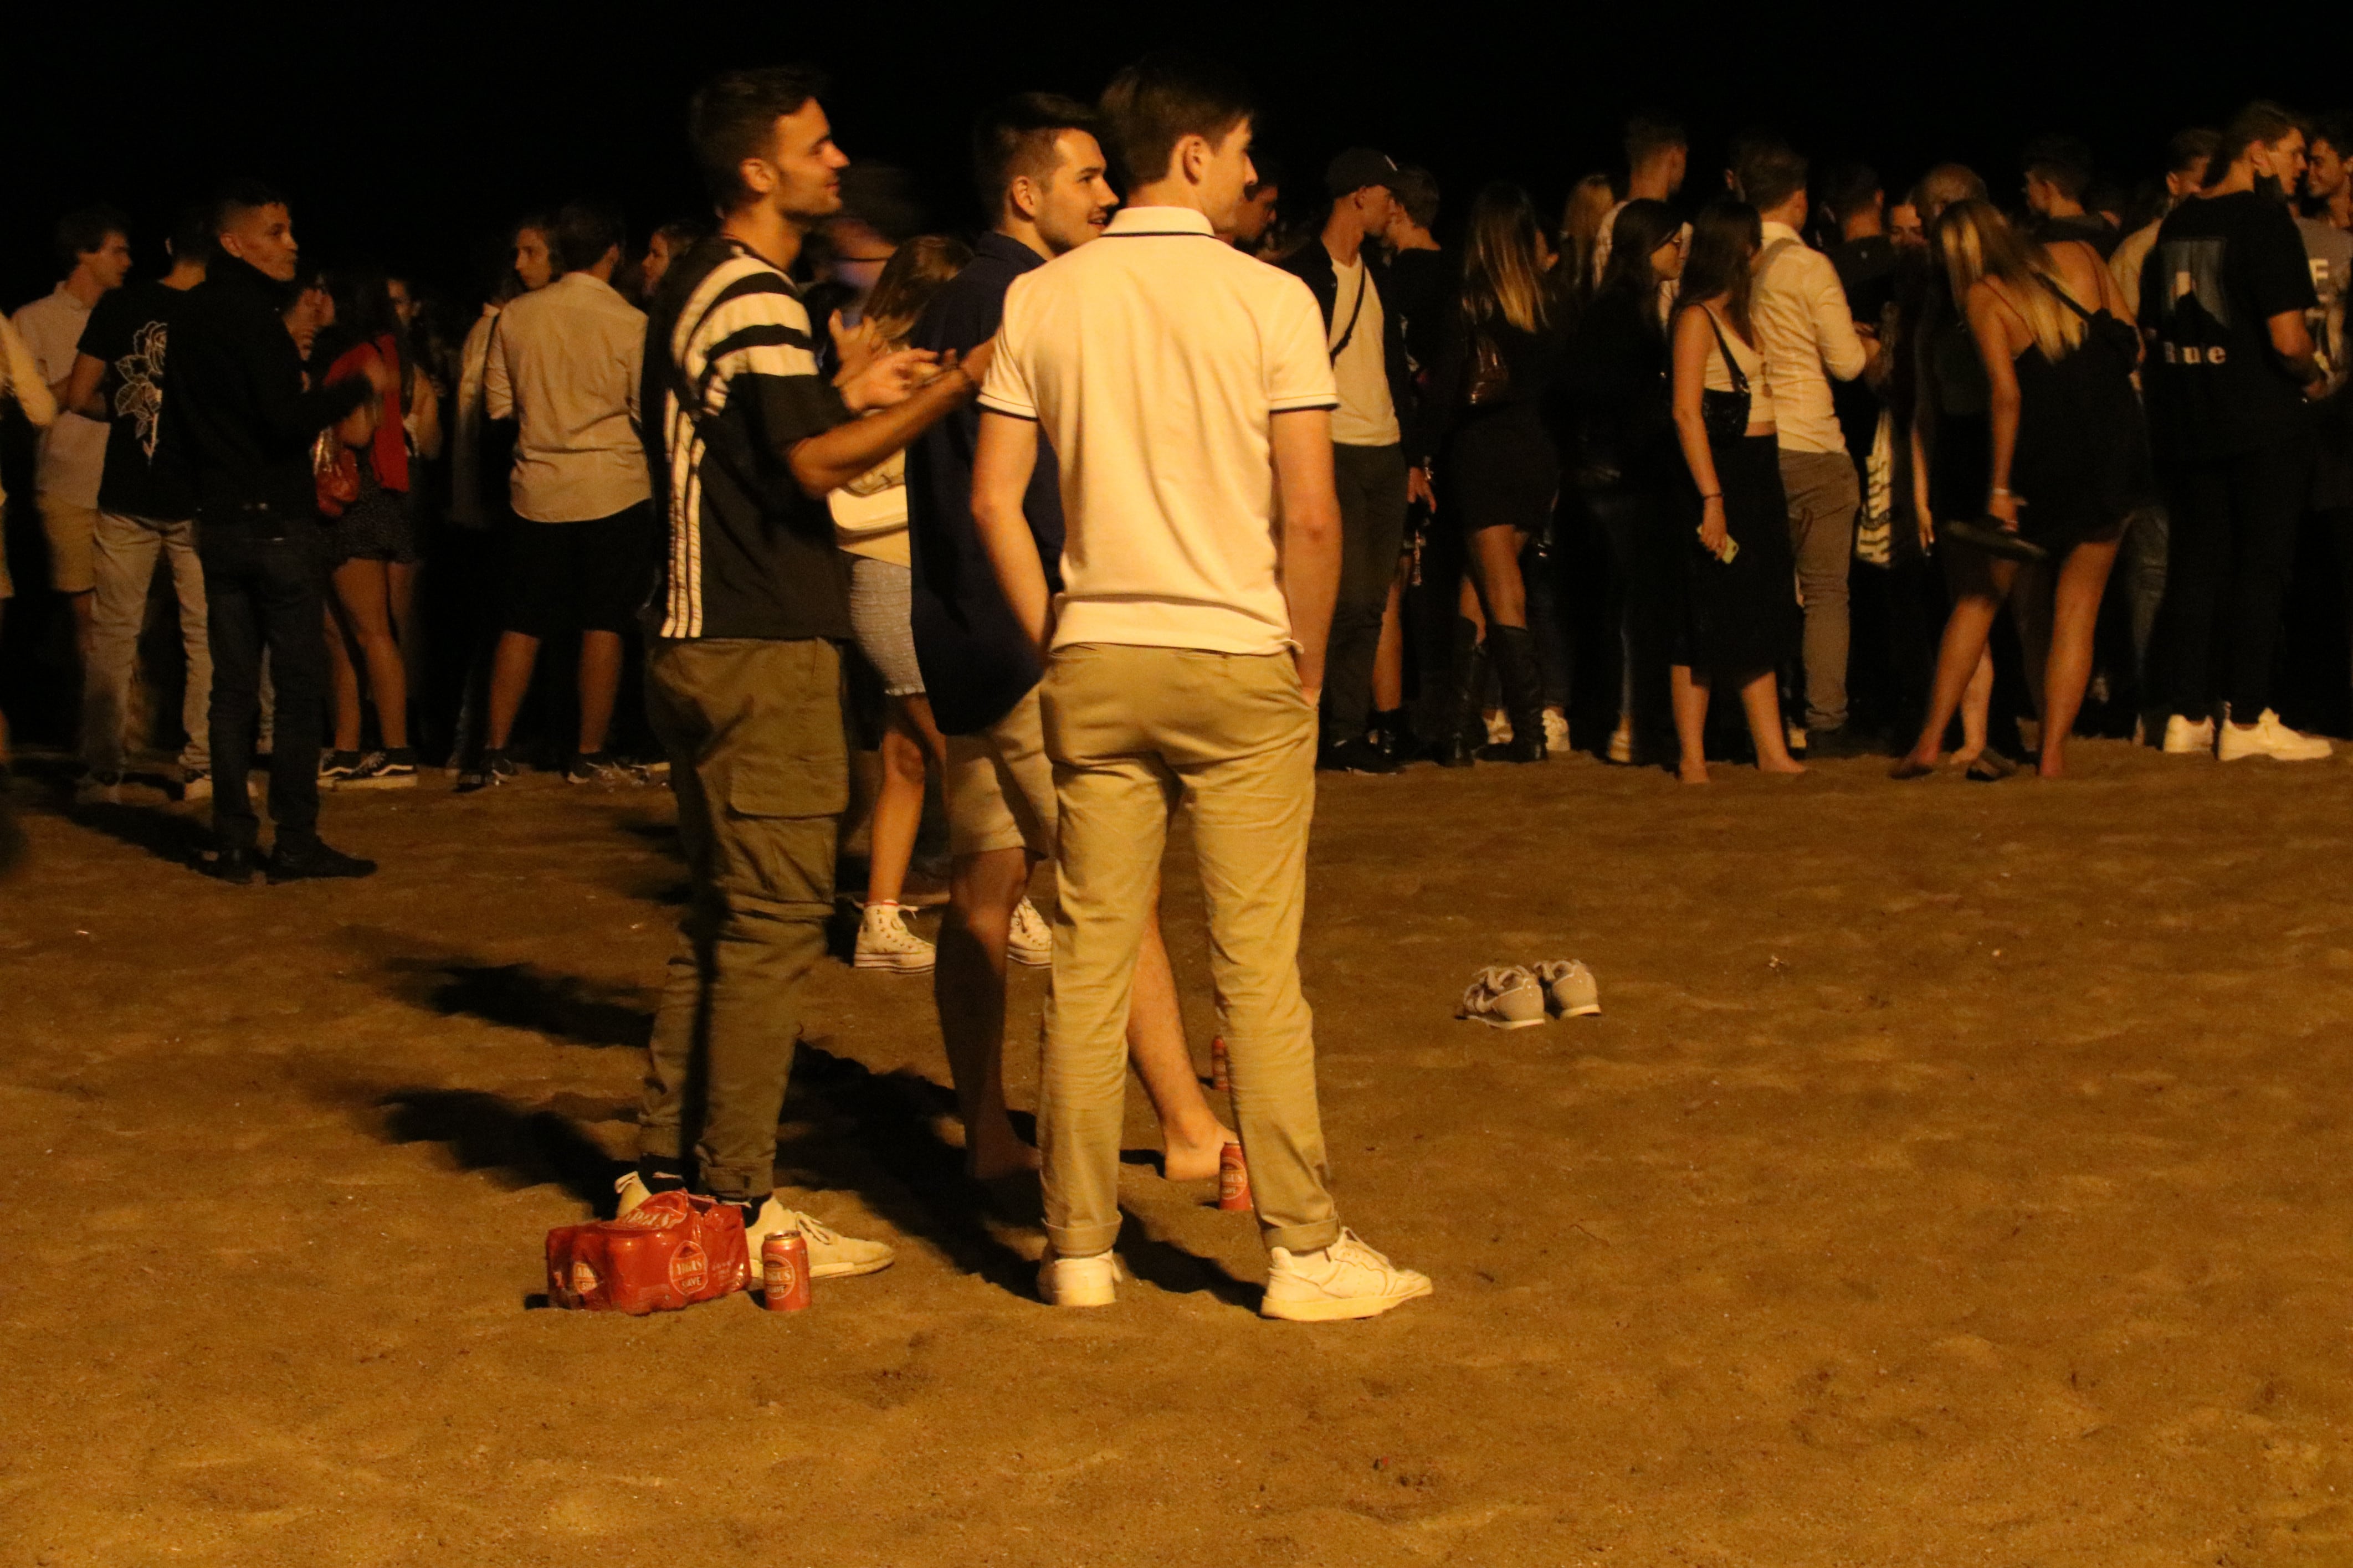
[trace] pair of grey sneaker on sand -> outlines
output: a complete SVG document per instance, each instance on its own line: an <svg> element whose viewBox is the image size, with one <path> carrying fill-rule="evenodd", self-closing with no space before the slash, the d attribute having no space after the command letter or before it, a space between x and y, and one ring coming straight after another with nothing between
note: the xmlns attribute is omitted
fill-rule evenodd
<svg viewBox="0 0 2353 1568"><path fill-rule="evenodd" d="M1517 965L1491 965L1482 970L1464 993L1457 1017L1508 1030L1542 1025L1551 1012L1564 1017L1599 1014L1600 1008L1596 977L1581 961L1555 959L1528 967Z"/></svg>

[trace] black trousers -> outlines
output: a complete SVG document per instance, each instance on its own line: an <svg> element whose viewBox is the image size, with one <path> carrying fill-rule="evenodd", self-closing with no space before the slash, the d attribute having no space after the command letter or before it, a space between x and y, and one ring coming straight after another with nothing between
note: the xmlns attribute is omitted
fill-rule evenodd
<svg viewBox="0 0 2353 1568"><path fill-rule="evenodd" d="M1402 546L1407 507L1407 466L1400 446L1356 447L1334 444L1335 481L1342 519L1342 571L1328 646L1324 704L1325 734L1334 742L1363 737L1368 725L1374 672L1383 616Z"/></svg>
<svg viewBox="0 0 2353 1568"><path fill-rule="evenodd" d="M2235 721L2250 723L2272 703L2272 675L2282 631L2284 600L2314 457L2309 437L2223 458L2166 464L2159 469L2169 517L2168 565L2152 638L2168 710L2194 719L2207 717L2217 700L2227 701Z"/></svg>
<svg viewBox="0 0 2353 1568"><path fill-rule="evenodd" d="M280 851L314 844L319 806L317 777L327 665L322 616L323 559L318 528L307 519L292 521L282 537L270 537L254 522L199 519L197 545L206 584L214 682L209 726L214 777L214 825L222 847L251 850L258 843L259 824L247 790L259 711L262 651L269 655L276 706L269 805Z"/></svg>

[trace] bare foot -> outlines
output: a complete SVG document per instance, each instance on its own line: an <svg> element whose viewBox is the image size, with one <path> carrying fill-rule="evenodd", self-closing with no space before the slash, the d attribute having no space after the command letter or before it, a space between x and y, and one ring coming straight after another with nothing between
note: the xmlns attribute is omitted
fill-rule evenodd
<svg viewBox="0 0 2353 1568"><path fill-rule="evenodd" d="M1225 1143L1240 1142L1235 1133L1219 1124L1213 1140L1205 1142L1187 1143L1165 1137L1164 1177L1171 1182L1188 1182L1210 1179L1219 1175L1220 1158Z"/></svg>
<svg viewBox="0 0 2353 1568"><path fill-rule="evenodd" d="M1704 785L1709 784L1710 780L1704 761L1678 763L1677 776L1680 782L1688 785Z"/></svg>
<svg viewBox="0 0 2353 1568"><path fill-rule="evenodd" d="M1936 758L1933 752L1925 756L1916 752L1905 754L1890 772L1890 779L1901 781L1917 779L1933 773L1936 767Z"/></svg>
<svg viewBox="0 0 2353 1568"><path fill-rule="evenodd" d="M1802 774L1808 772L1807 767L1792 759L1784 759L1774 763L1760 762L1757 768L1760 773L1791 775Z"/></svg>
<svg viewBox="0 0 2353 1568"><path fill-rule="evenodd" d="M976 1180L987 1182L1041 1169L1041 1156L1039 1149L1022 1141L1008 1122L1001 1122L993 1131L967 1137L966 1173Z"/></svg>

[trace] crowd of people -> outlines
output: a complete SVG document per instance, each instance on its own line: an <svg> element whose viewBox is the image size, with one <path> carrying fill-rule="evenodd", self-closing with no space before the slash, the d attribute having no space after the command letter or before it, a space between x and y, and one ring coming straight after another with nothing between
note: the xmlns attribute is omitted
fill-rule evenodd
<svg viewBox="0 0 2353 1568"><path fill-rule="evenodd" d="M421 761L447 763L459 792L496 788L540 752L575 783L670 788L694 889L654 1031L638 1159L620 1207L685 1186L742 1207L752 1237L800 1227L818 1277L872 1272L891 1253L786 1210L772 1194L773 1142L807 970L825 953L855 730L877 751L859 967L932 973L976 1176L1044 1167L1047 1300L1085 1306L1113 1297L1121 1087L1132 1061L1159 1113L1172 1180L1205 1177L1240 1143L1272 1265L1269 1314L1315 1320L1384 1311L1431 1288L1340 1227L1327 1184L1297 954L1314 772L1542 763L1576 744L1704 784L1713 760L1801 773L1809 758L1888 754L1894 777L2060 775L2088 716L2178 755L2316 761L2331 748L2280 719L2291 651L2336 644L2324 689L2352 687L2353 447L2345 419L2344 291L2353 255L2352 127L2263 102L2171 141L2161 185L2103 184L2082 142L2044 136L2023 149L2015 201L1953 163L1894 189L1860 162L1820 166L1769 132L1736 136L1720 176L1693 182L1684 129L1662 112L1627 122L1623 168L1578 180L1556 225L1516 185L1489 183L1452 215L1429 171L1352 147L1303 190L1252 148L1255 101L1222 68L1164 54L1122 72L1096 105L1031 92L993 105L973 132L977 233L927 233L902 180L839 151L807 70L730 72L696 95L689 127L712 212L631 242L614 206L585 198L514 226L476 320L459 335L415 279L305 265L286 193L237 182L175 226L165 276L132 283L130 224L99 206L58 225L59 284L0 331L0 390L43 435L31 506L76 633L83 798L113 798L133 758L141 637L159 563L169 565L181 648L178 792L212 805L207 873L232 884L370 873L318 837L320 788L414 787ZM1208 900L1233 1129L1200 1092L1155 912L1167 819L1187 808ZM1007 1118L1001 1071L1008 963L1051 965L1038 1149ZM928 797L945 818L947 912L936 948L906 921ZM2290 626L2291 578L2327 574L2319 631ZM1058 878L1050 925L1026 897L1043 864ZM248 775L268 757L269 856Z"/></svg>

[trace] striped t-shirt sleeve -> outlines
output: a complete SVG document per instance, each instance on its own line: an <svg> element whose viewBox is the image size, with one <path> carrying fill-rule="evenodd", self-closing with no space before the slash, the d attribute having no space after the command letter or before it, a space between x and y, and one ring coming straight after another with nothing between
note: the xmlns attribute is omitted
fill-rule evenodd
<svg viewBox="0 0 2353 1568"><path fill-rule="evenodd" d="M1276 292L1263 338L1265 348L1265 385L1271 413L1336 407L1339 402L1321 311L1304 281L1281 274L1287 286Z"/></svg>
<svg viewBox="0 0 2353 1568"><path fill-rule="evenodd" d="M741 257L716 270L699 292L709 300L703 309L682 311L680 363L706 416L717 417L733 403L749 418L765 446L780 457L799 442L843 423L849 416L839 394L818 367L806 309L779 272Z"/></svg>

